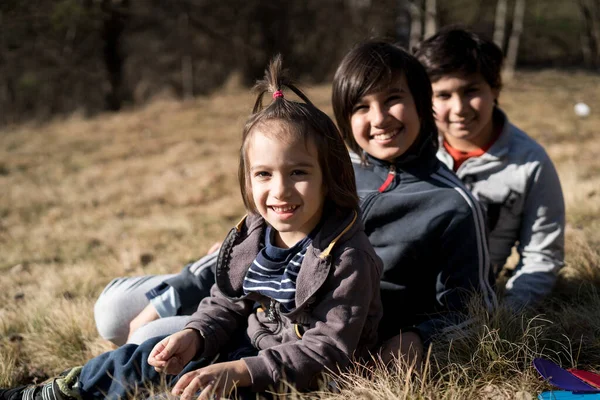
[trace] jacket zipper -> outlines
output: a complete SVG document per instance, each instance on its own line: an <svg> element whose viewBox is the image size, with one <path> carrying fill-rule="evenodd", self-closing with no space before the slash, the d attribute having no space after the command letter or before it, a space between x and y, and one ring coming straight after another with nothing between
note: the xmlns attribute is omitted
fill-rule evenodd
<svg viewBox="0 0 600 400"><path fill-rule="evenodd" d="M263 337L268 334L279 334L282 328L282 323L280 319L277 305L278 303L272 298L269 305L268 310L266 310L267 319L271 322L277 322L277 326L275 330L272 331L268 329L261 329L257 330L251 339L251 342L254 347L258 348L258 344Z"/></svg>
<svg viewBox="0 0 600 400"><path fill-rule="evenodd" d="M270 322L273 322L278 321L279 317L276 308L276 301L273 299L271 299L267 314L267 317Z"/></svg>
<svg viewBox="0 0 600 400"><path fill-rule="evenodd" d="M396 169L394 165L391 165L389 169L388 175L386 179L382 185L378 188L379 194L383 192L390 186L394 179L396 174Z"/></svg>
<svg viewBox="0 0 600 400"><path fill-rule="evenodd" d="M379 188L377 192L373 192L368 195L363 199L361 203L362 217L363 222L365 221L372 205L373 201L378 194L383 192L391 185L394 180L396 173L396 169L394 165L390 165L388 175L385 181Z"/></svg>

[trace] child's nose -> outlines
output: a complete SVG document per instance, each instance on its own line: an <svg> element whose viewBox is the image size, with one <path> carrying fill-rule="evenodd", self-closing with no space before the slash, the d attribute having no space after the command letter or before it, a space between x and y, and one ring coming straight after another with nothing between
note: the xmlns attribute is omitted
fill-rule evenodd
<svg viewBox="0 0 600 400"><path fill-rule="evenodd" d="M289 180L282 176L278 178L273 180L273 185L271 189L274 196L279 199L286 197L289 193L290 183L289 185Z"/></svg>
<svg viewBox="0 0 600 400"><path fill-rule="evenodd" d="M384 123L387 117L387 110L383 107L377 105L372 107L371 107L370 111L371 115L371 125L377 127L381 127Z"/></svg>
<svg viewBox="0 0 600 400"><path fill-rule="evenodd" d="M454 96L454 98L452 104L452 110L455 114L459 115L463 113L467 110L468 106L468 100L463 96Z"/></svg>

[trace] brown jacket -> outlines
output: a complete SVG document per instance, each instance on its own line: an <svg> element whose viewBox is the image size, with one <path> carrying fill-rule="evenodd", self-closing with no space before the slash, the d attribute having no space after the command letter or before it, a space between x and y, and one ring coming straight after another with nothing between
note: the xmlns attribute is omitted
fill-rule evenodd
<svg viewBox="0 0 600 400"><path fill-rule="evenodd" d="M378 324L382 314L379 286L382 264L369 242L357 213L353 211L344 217L328 217L306 252L297 280L295 297L296 309L289 313L279 312L279 304L262 295L255 293L244 295L242 286L247 270L261 249L266 225L260 216L248 216L230 231L222 246L216 270L216 282L211 291L211 296L204 299L186 326L198 330L204 338L204 357L212 357L227 343L234 331L247 326L247 334L259 352L258 356L244 358L252 378L252 390L262 391L284 380L294 384L300 390L314 387L319 374L327 370L336 371L347 366L353 357L364 357L376 345ZM254 302L259 302L263 307L255 309Z"/></svg>

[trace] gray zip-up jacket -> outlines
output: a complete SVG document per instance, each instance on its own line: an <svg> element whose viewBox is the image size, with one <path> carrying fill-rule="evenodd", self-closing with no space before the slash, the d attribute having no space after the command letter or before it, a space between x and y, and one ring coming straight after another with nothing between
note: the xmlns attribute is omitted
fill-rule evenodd
<svg viewBox="0 0 600 400"><path fill-rule="evenodd" d="M513 248L516 244L520 259L514 274L508 281L506 287L506 302L516 308L538 301L551 291L559 270L564 264L564 241L565 209L562 190L557 173L552 162L542 147L525 133L510 123L500 110L496 109L496 117L503 121L503 129L499 137L487 152L480 156L468 159L455 171L458 176L479 200L486 210L490 232L489 245L491 259L497 273L503 267ZM449 168L453 168L453 158L441 145L437 155Z"/></svg>
<svg viewBox="0 0 600 400"><path fill-rule="evenodd" d="M204 357L212 357L226 344L237 329L246 327L251 342L259 351L258 356L243 358L250 372L253 391L262 391L285 379L301 390L315 387L316 379L321 372L347 366L353 357L367 357L377 342L377 328L381 315L379 284L382 266L365 234L357 212L342 216L328 215L321 228L306 251L296 283L296 309L288 313L280 312L279 304L258 293L244 295L242 287L245 274L264 243L265 221L258 216L248 216L229 233L220 250L216 270L216 282L211 291L211 296L203 300L186 327L198 330L204 339ZM254 307L256 303L262 304L260 308Z"/></svg>

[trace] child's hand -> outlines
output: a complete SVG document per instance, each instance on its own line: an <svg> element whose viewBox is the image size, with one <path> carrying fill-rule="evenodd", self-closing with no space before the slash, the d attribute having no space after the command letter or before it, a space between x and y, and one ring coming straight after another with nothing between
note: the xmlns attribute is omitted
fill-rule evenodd
<svg viewBox="0 0 600 400"><path fill-rule="evenodd" d="M202 391L198 398L204 400L209 400L214 394L218 398L224 395L228 397L234 387L246 387L252 384L251 377L245 362L243 360L233 361L214 364L186 374L182 376L172 390L172 395L181 396L181 399L192 399L198 391Z"/></svg>
<svg viewBox="0 0 600 400"><path fill-rule="evenodd" d="M154 367L156 371L175 375L181 372L182 370L194 357L203 347L203 341L199 332L193 329L185 329L167 337L154 346L148 358L148 364Z"/></svg>

